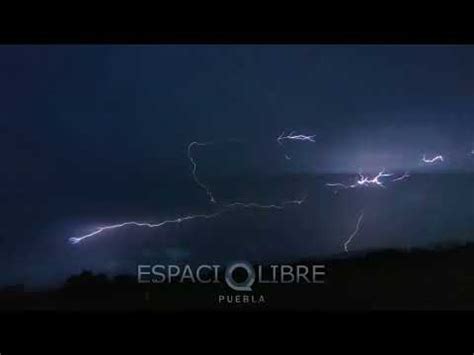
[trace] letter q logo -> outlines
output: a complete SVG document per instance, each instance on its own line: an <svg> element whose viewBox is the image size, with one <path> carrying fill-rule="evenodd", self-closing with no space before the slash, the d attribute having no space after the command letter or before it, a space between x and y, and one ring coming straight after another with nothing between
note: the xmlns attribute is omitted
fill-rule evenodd
<svg viewBox="0 0 474 355"><path fill-rule="evenodd" d="M229 287L236 291L252 291L251 287L255 281L255 271L252 265L246 262L238 262L231 265L226 268L225 277L226 282ZM247 278L242 282L238 282L233 278L233 274L235 270L240 268L245 270L247 274Z"/></svg>

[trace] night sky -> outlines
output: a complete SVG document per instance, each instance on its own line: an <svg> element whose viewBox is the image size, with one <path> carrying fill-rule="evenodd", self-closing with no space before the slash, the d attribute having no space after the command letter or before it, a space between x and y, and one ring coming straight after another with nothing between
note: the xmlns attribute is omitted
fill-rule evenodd
<svg viewBox="0 0 474 355"><path fill-rule="evenodd" d="M267 258L299 255L337 252L343 235L333 237L324 227L309 239L293 234L287 223L293 221L305 231L312 230L292 209L282 227L275 227L271 215L261 224L253 211L246 211L247 216L226 217L216 223L198 222L159 231L128 229L105 235L87 244L70 245L67 238L92 231L96 226L136 219L152 221L210 209L205 193L194 184L185 150L191 141L212 141L217 144L196 150L201 180L223 186L221 196L237 197L235 191L246 190L224 181L259 179L267 186L281 176L315 176L314 184L324 185L317 177L326 174L386 171L462 175L461 180L446 180L442 185L458 185L459 192L444 190L436 201L436 217L445 216L446 226L436 228L450 235L461 230L463 236L472 232L474 150L474 46L453 46L237 45L155 45L145 46L91 45L0 46L0 150L2 157L0 184L2 222L0 226L0 284L46 284L63 280L70 274L88 268L114 272L131 271L141 261L187 260L191 255L200 260L220 260L232 250L243 248L240 257ZM316 135L315 143L292 142L280 147L275 140L284 130ZM337 232L350 234L360 206L344 204L344 228ZM420 165L421 156L443 155L446 162L428 167ZM242 218L246 219L245 237L224 232ZM381 244L367 242L359 247L384 247L398 245L395 237L386 237ZM413 203L415 187L406 190L407 203L395 202L399 212ZM338 196L313 196L308 197L321 208L323 199L337 203ZM309 178L297 184L296 193L305 193ZM433 232L426 223L415 227L423 235ZM435 207L418 194L415 202ZM420 244L439 240L420 236ZM273 250L277 232L281 250ZM467 214L453 213L458 207ZM308 207L306 220L313 218ZM446 202L454 193L457 200ZM397 225L408 227L400 218ZM284 153L291 155L292 160L284 159ZM364 195L364 202L374 197Z"/></svg>

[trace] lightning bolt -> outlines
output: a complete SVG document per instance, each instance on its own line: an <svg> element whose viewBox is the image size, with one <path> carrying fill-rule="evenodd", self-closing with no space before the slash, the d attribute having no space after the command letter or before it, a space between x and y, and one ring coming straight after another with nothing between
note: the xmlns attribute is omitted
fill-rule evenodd
<svg viewBox="0 0 474 355"><path fill-rule="evenodd" d="M315 143L314 137L317 135L308 135L310 136L304 135L297 135L296 136L295 131L291 131L288 135L285 136L285 132L284 130L278 138L277 137L277 142L281 145L283 145L282 140L289 140L306 141L310 142Z"/></svg>
<svg viewBox="0 0 474 355"><path fill-rule="evenodd" d="M422 162L428 164L432 164L438 161L443 162L444 162L444 159L442 155L438 155L430 159L426 158L426 155L424 154L423 153Z"/></svg>
<svg viewBox="0 0 474 355"><path fill-rule="evenodd" d="M297 135L296 136L295 131L291 131L288 135L285 136L285 131L283 131L277 139L276 139L279 145L283 147L283 140L284 140L305 141L313 143L315 143L314 137L317 135L308 135L310 136L304 135ZM291 157L286 153L285 152L284 156L286 160L291 160Z"/></svg>
<svg viewBox="0 0 474 355"><path fill-rule="evenodd" d="M350 186L348 185L346 185L342 183L326 183L325 185L329 187L335 187L350 188Z"/></svg>
<svg viewBox="0 0 474 355"><path fill-rule="evenodd" d="M325 185L329 187L340 187L344 189L351 189L366 186L364 187L377 186L385 188L385 186L380 179L384 177L389 177L394 174L385 173L384 169L377 174L377 175L372 178L366 176L359 172L359 178L355 182L355 183L351 185L347 185L342 183L326 183Z"/></svg>
<svg viewBox="0 0 474 355"><path fill-rule="evenodd" d="M163 221L158 223L149 223L132 221L100 227L88 234L78 237L72 237L68 239L71 244L78 244L84 240L95 236L107 231L125 227L128 226L142 227L155 228L159 228L169 224L179 224L183 222L198 219L211 219L219 216L235 207L266 209L284 209L284 206L290 204L295 204L300 205L305 201L306 197L300 200L296 200L286 201L279 205L272 204L268 205L259 204L254 202L248 203L235 202L225 205L226 209L210 214L203 214L191 215Z"/></svg>
<svg viewBox="0 0 474 355"><path fill-rule="evenodd" d="M208 196L211 203L216 203L216 201L209 187L203 184L199 179L196 172L197 168L197 165L191 153L193 145L194 146L205 146L213 144L212 142L205 142L203 143L194 141L189 144L187 150L187 154L188 158L191 163L192 167L192 172L193 178L196 184L204 190Z"/></svg>
<svg viewBox="0 0 474 355"><path fill-rule="evenodd" d="M385 177L389 177L393 175L394 174L389 174L385 173L383 168L383 170L376 175L376 176L371 179L361 174L359 174L360 178L355 183L359 186L365 186L376 185L381 187L385 187L382 181L380 181L380 178Z"/></svg>
<svg viewBox="0 0 474 355"><path fill-rule="evenodd" d="M394 182L401 181L406 179L410 177L409 173L407 172L404 173L404 174L399 177L392 180L390 181Z"/></svg>
<svg viewBox="0 0 474 355"><path fill-rule="evenodd" d="M167 220L157 223L145 223L133 221L117 224L100 227L94 231L88 234L84 235L80 237L73 237L69 238L70 243L75 244L79 243L86 239L93 237L107 231L125 227L128 226L144 227L153 228L159 228L164 226L168 224L178 224L187 221L197 219L209 219L214 218L222 214L225 211L221 211L212 214L208 214L192 215L181 217L175 219Z"/></svg>
<svg viewBox="0 0 474 355"><path fill-rule="evenodd" d="M286 205L293 204L300 205L305 201L306 197L302 198L304 199L298 200L294 200L286 201L282 203L279 205L273 204L265 205L257 203L251 202L250 203L234 202L226 205L224 206L228 208L239 207L248 208L269 209L284 209L285 204Z"/></svg>
<svg viewBox="0 0 474 355"><path fill-rule="evenodd" d="M354 237L359 233L360 227L361 224L363 219L364 213L362 210L358 218L355 229L351 235L349 237L344 243L344 249L347 254L348 252L348 246Z"/></svg>

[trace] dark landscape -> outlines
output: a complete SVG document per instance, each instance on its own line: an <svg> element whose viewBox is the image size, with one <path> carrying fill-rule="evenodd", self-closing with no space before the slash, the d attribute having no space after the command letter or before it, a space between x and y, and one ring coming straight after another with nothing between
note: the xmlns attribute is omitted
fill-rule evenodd
<svg viewBox="0 0 474 355"><path fill-rule="evenodd" d="M392 250L376 251L350 258L319 260L301 260L299 265L325 264L327 274L325 284L274 285L256 285L252 293L265 296L265 304L219 304L216 297L220 294L236 296L240 293L230 290L225 284L209 285L183 284L137 284L136 275L122 275L111 277L86 271L68 278L62 287L48 291L27 292L19 285L3 288L0 294L0 306L2 311L49 310L76 311L129 311L144 310L167 311L204 310L234 311L239 310L316 310L322 311L415 310L474 310L474 243L430 250L414 249L410 251Z"/></svg>

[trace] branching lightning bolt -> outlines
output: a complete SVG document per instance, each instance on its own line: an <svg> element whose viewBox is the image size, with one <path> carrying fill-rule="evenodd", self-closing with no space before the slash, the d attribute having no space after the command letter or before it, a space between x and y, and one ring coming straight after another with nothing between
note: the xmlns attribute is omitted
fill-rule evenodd
<svg viewBox="0 0 474 355"><path fill-rule="evenodd" d="M349 237L344 243L344 249L347 254L348 252L348 246L352 240L359 232L361 224L363 219L364 213L364 211L361 211L360 215L359 215L355 229L351 235Z"/></svg>
<svg viewBox="0 0 474 355"><path fill-rule="evenodd" d="M188 146L187 152L188 158L192 165L192 173L195 183L205 191L209 198L211 203L216 203L216 201L210 189L200 181L196 173L197 167L197 165L191 153L193 145L202 146L206 146L214 143L210 142L206 142L202 143L193 141L195 142L191 142Z"/></svg>
<svg viewBox="0 0 474 355"><path fill-rule="evenodd" d="M291 131L288 135L285 135L285 131L283 131L277 139L276 139L279 145L283 147L283 140L284 140L305 141L313 143L315 143L314 137L317 135L297 135L296 136L295 131ZM286 160L291 160L291 157L286 153L285 152L284 156Z"/></svg>
<svg viewBox="0 0 474 355"><path fill-rule="evenodd" d="M325 185L329 187L340 187L344 189L351 189L359 187L364 187L377 186L385 188L384 183L380 179L384 177L389 177L394 174L387 173L383 170L376 175L372 179L366 176L359 172L359 178L355 182L355 183L351 185L347 185L342 183L326 183Z"/></svg>
<svg viewBox="0 0 474 355"><path fill-rule="evenodd" d="M203 214L191 215L163 221L158 223L148 223L132 221L100 227L88 234L78 237L73 237L69 238L70 243L75 244L79 243L88 238L93 237L107 231L130 226L154 228L159 228L169 224L177 224L196 219L211 219L219 216L235 207L267 209L284 209L284 206L290 204L295 204L300 205L305 201L306 197L300 200L285 201L280 205L270 204L272 205L266 205L255 203L246 203L236 202L228 204L224 206L226 209L210 214Z"/></svg>
<svg viewBox="0 0 474 355"><path fill-rule="evenodd" d="M222 214L225 211L222 211L211 214L192 215L181 217L174 219L170 220L166 220L158 223L144 223L133 221L112 225L97 228L96 230L88 234L84 235L80 237L72 237L68 239L72 244L76 244L84 240L95 236L106 231L124 227L129 226L156 228L162 227L168 224L178 224L187 221L195 219L209 219L214 218Z"/></svg>
<svg viewBox="0 0 474 355"><path fill-rule="evenodd" d="M295 131L291 131L288 135L285 136L285 131L281 133L281 135L277 138L277 142L281 145L283 144L282 141L283 140L289 140L306 141L310 142L315 143L314 137L317 135L297 135L296 136Z"/></svg>
<svg viewBox="0 0 474 355"><path fill-rule="evenodd" d="M355 182L359 186L367 186L374 185L382 187L385 187L382 181L380 181L380 178L393 176L392 175L394 174L385 173L383 169L382 171L377 174L376 176L371 179L361 174L359 174L360 179Z"/></svg>
<svg viewBox="0 0 474 355"><path fill-rule="evenodd" d="M442 155L438 155L430 159L426 158L426 155L424 154L423 153L422 162L429 164L432 164L438 162L436 161L444 162L444 159Z"/></svg>

